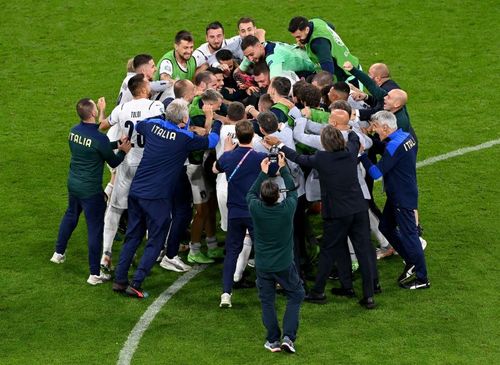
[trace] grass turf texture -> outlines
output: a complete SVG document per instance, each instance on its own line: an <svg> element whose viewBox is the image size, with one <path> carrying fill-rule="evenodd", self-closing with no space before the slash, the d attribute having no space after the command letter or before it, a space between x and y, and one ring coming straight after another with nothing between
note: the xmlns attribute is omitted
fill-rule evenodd
<svg viewBox="0 0 500 365"><path fill-rule="evenodd" d="M107 96L109 114L125 72L125 61L136 53L149 52L157 59L172 47L174 33L183 28L193 31L198 46L204 38L204 26L214 19L222 20L228 36L234 34L237 18L249 14L267 31L267 39L293 42L286 29L292 15L321 16L335 24L343 40L366 68L375 61L388 63L394 79L410 94L409 111L420 141L419 160L500 137L500 128L496 122L499 75L499 2L446 1L424 2L373 1L327 2L310 5L298 1L261 5L257 2L242 1L236 3L217 1L195 3L127 2L0 1L4 13L0 27L1 87L0 182L0 236L2 291L0 302L1 363L95 364L115 363L129 332L150 303L179 276L156 267L145 283L153 298L143 301L130 300L112 293L109 284L93 288L84 283L88 275L84 218L70 241L65 264L57 266L49 263L60 220L66 206L66 180L68 164L67 132L78 121L73 106L83 96ZM403 265L397 257L379 263L383 294L377 297L378 310L367 312L351 300L331 298L326 306L303 305L296 357L266 353L257 295L254 290L236 291L232 310L218 310L221 265L212 266L189 283L162 309L140 342L132 363L232 364L247 363L388 363L397 364L430 363L495 363L499 361L498 296L498 215L499 211L498 160L499 146L419 169L420 212L429 246L426 252L432 289L416 293L400 290L394 282ZM280 314L285 301L279 300Z"/></svg>

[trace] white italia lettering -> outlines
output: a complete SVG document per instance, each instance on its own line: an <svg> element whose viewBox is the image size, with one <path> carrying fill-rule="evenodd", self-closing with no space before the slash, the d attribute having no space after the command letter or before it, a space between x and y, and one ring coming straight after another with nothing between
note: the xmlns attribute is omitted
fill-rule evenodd
<svg viewBox="0 0 500 365"><path fill-rule="evenodd" d="M411 139L404 143L404 145L405 151L409 151L411 149L416 145L415 141L412 139Z"/></svg>
<svg viewBox="0 0 500 365"><path fill-rule="evenodd" d="M89 138L83 137L77 134L72 133L70 132L69 140L73 142L82 145L86 147L91 147L91 142L93 141Z"/></svg>
<svg viewBox="0 0 500 365"><path fill-rule="evenodd" d="M154 125L152 129L152 132L162 138L169 140L175 140L176 138L176 133L157 126L158 125Z"/></svg>

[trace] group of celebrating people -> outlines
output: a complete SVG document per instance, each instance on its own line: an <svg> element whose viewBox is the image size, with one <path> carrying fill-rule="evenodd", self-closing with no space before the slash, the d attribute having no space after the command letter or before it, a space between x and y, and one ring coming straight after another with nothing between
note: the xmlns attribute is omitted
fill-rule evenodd
<svg viewBox="0 0 500 365"><path fill-rule="evenodd" d="M341 286L330 289L334 296L354 297L353 272L360 269L363 293L359 303L368 310L376 307L374 295L381 292L376 261L398 253L404 261L404 269L397 281L403 289L429 289L424 250L426 245L418 220L418 193L416 175L417 138L406 109L407 95L391 78L388 67L381 63L370 65L367 75L330 23L318 18L309 19L300 16L290 19L288 30L296 41L295 45L267 40L265 30L257 28L253 18L241 18L237 24L239 34L226 40L223 26L218 20L206 26L206 42L195 49L193 35L184 29L175 35L174 47L155 64L153 56L141 53L129 61L116 105L106 116L106 100L80 99L76 108L81 122L72 128L69 137L71 160L68 182L68 207L61 223L52 262L59 264L65 261L68 242L83 209L87 221L90 273L87 283L96 285L112 279L112 248L121 220L126 212L126 236L114 271L113 290L139 299L148 296L141 286L157 261L163 269L182 272L192 269L179 255L183 238L189 227L190 240L187 261L191 264L209 264L223 259L221 307L233 307L232 289L255 286L246 277L246 269L253 251L257 286L267 333L265 347L269 350L294 352L300 307L303 300L313 303L326 303L325 289L329 277L337 275ZM308 211L320 201L323 230L314 285L309 289L305 278L312 272L306 237L311 236ZM274 306L276 288L282 289L288 300L281 333ZM387 198L383 211L379 210L372 197L373 180L384 179L384 188ZM147 241L134 274L129 279L129 269L145 236ZM224 247L217 240L217 209L225 236ZM111 169L111 180L103 191L103 169L106 162ZM371 243L371 233L378 242L378 249Z"/></svg>

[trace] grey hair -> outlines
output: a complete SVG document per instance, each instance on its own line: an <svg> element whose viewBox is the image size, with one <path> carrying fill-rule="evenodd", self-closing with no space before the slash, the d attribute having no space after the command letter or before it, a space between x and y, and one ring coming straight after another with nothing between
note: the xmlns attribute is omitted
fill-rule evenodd
<svg viewBox="0 0 500 365"><path fill-rule="evenodd" d="M165 111L165 115L166 119L176 124L182 123L189 115L188 110L188 102L183 99L174 99L168 106Z"/></svg>
<svg viewBox="0 0 500 365"><path fill-rule="evenodd" d="M390 128L393 129L397 129L397 120L395 116L392 112L382 110L372 115L371 120L372 121L376 121L380 123L381 124L386 125Z"/></svg>

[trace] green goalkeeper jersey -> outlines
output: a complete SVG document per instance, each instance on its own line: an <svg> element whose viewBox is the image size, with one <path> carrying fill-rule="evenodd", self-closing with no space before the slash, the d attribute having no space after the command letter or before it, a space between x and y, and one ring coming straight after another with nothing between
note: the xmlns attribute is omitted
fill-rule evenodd
<svg viewBox="0 0 500 365"><path fill-rule="evenodd" d="M305 51L297 46L279 42L268 42L264 44L265 50L265 60L270 70L270 78L276 77L278 76L289 77L291 73L304 72L314 72L315 66ZM240 67L243 72L247 71L250 62L245 58Z"/></svg>

